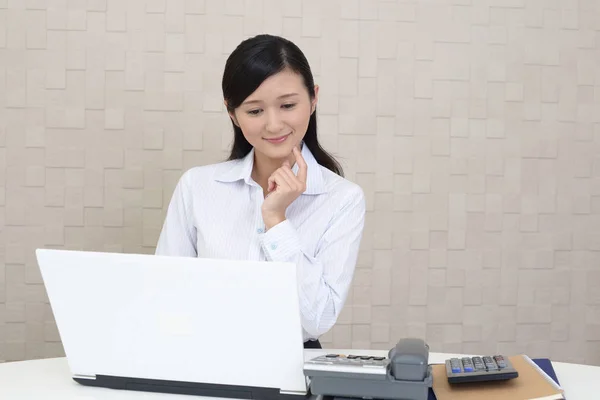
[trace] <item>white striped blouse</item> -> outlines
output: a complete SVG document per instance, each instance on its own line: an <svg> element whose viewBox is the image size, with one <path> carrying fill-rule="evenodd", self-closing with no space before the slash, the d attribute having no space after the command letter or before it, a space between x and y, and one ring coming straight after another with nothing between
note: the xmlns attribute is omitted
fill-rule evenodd
<svg viewBox="0 0 600 400"><path fill-rule="evenodd" d="M304 341L316 339L333 327L344 305L354 273L359 247L363 232L365 213L364 193L360 187L319 165L307 146L303 146L302 154L307 164L307 189L286 210L286 220L265 231L261 208L264 198L262 188L251 178L254 156L254 149L243 159L192 168L184 173L174 191L156 249L156 254L161 255L291 262L297 263L300 310ZM297 174L297 164L292 169Z"/></svg>

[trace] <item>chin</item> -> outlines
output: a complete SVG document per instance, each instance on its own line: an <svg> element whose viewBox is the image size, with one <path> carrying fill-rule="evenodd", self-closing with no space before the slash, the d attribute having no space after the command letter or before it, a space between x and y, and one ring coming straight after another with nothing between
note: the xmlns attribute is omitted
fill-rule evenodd
<svg viewBox="0 0 600 400"><path fill-rule="evenodd" d="M268 149L265 153L269 158L278 159L282 159L286 158L291 154L293 150L293 146L286 146L284 149L284 147L276 149Z"/></svg>
<svg viewBox="0 0 600 400"><path fill-rule="evenodd" d="M274 159L283 159L287 157L291 154L293 150L293 146L288 145L284 146L279 146L275 147L267 144L267 146L261 146L261 148L257 149L259 151L269 158Z"/></svg>

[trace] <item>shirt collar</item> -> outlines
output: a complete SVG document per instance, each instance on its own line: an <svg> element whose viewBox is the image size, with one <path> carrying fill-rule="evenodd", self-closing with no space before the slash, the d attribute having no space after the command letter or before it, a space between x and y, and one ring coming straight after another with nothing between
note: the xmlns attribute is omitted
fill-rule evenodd
<svg viewBox="0 0 600 400"><path fill-rule="evenodd" d="M224 182L234 182L239 180L243 180L248 184L250 184L254 160L254 148L249 152L244 158L221 164L215 173L214 177L217 181ZM303 144L301 153L307 165L307 177L306 190L303 194L313 195L325 193L326 189L323 174L320 166L307 146ZM291 168L295 175L298 171L298 166L297 163Z"/></svg>

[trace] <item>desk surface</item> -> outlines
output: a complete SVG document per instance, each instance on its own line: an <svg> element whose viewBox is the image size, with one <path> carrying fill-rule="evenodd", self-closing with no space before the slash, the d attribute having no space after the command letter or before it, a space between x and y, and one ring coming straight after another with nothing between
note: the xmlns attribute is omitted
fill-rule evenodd
<svg viewBox="0 0 600 400"><path fill-rule="evenodd" d="M0 398L4 399L19 400L23 399L32 400L36 399L53 400L93 400L100 399L105 400L146 399L155 400L178 399L190 399L191 396L176 395L114 390L110 389L87 387L78 384L72 380L68 364L66 358L53 358L55 359L35 360L0 364ZM600 392L600 367L556 362L552 363L568 400L587 400L597 397ZM387 355L387 351L347 349L343 350L305 350L305 359L332 352L359 354ZM430 353L430 363L442 363L448 358L463 355L438 353Z"/></svg>

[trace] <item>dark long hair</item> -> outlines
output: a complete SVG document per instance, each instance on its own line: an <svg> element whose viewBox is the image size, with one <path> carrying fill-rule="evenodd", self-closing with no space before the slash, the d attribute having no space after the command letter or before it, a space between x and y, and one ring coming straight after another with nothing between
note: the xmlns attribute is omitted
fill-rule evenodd
<svg viewBox="0 0 600 400"><path fill-rule="evenodd" d="M302 52L293 42L278 36L263 34L245 40L238 45L228 58L225 66L222 83L223 96L227 103L228 111L232 113L249 96L269 77L287 68L301 75L311 99L315 98L315 86L311 70L308 61ZM328 153L321 147L317 137L317 118L315 109L310 118L308 127L303 140L308 147L319 164L339 175L343 176L342 166ZM232 120L234 132L234 140L229 158L231 160L243 158L251 151L252 146L245 138L241 130Z"/></svg>

